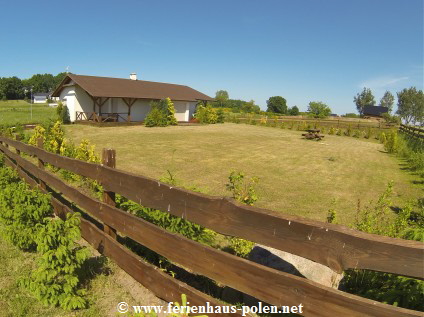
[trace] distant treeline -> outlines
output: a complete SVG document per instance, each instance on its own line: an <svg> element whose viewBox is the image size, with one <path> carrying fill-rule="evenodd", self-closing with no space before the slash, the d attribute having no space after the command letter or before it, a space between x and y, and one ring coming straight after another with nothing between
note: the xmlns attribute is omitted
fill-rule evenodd
<svg viewBox="0 0 424 317"><path fill-rule="evenodd" d="M0 77L0 100L11 100L26 99L31 97L31 89L33 93L49 93L53 91L65 77L66 73L63 72L56 75L48 74L34 74L31 78L25 79L21 79L15 76L11 77Z"/></svg>

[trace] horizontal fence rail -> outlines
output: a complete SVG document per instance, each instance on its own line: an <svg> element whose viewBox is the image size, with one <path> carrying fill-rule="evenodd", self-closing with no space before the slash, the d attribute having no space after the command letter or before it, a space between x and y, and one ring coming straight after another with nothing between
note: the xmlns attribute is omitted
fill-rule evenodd
<svg viewBox="0 0 424 317"><path fill-rule="evenodd" d="M304 304L304 316L422 316L420 312L395 307L366 299L323 286L317 283L266 267L198 243L177 234L171 233L144 220L123 211L110 204L92 198L40 167L47 163L99 181L107 191L118 193L143 205L169 212L223 233L242 237L302 256L314 260L340 271L347 267L359 268L366 263L366 268L423 278L423 243L367 234L343 227L270 212L266 210L238 205L231 200L194 193L180 189L140 176L120 171L113 168L62 157L8 138L0 137L0 151L6 155L8 164L16 167L22 176L30 182L35 182L28 174L59 193L100 221L106 226L112 228L184 267L274 305L293 305ZM107 250L105 254L111 256L122 267L134 276L151 266L146 263L133 267L139 260L115 240L84 220L82 226L83 235L99 249ZM174 281L173 287L204 303L206 298L181 282ZM135 278L150 288L156 278L163 282L166 277L150 274L150 280ZM21 152L36 156L42 164L38 167L20 156ZM172 297L163 289L155 289L157 295L168 300ZM19 153L13 153L7 146L13 146Z"/></svg>
<svg viewBox="0 0 424 317"><path fill-rule="evenodd" d="M144 206L161 210L183 218L226 235L236 236L250 240L309 259L324 265L338 272L348 269L367 269L392 273L424 279L423 256L423 243L392 238L365 233L340 225L330 224L243 205L227 198L215 197L176 188L152 179L100 165L60 156L20 142L1 137L0 140L25 153L36 156L43 161L52 165L98 181L108 190L115 192Z"/></svg>
<svg viewBox="0 0 424 317"><path fill-rule="evenodd" d="M399 129L400 131L405 133L413 137L420 139L424 139L424 128L420 128L406 125L401 124L400 128Z"/></svg>

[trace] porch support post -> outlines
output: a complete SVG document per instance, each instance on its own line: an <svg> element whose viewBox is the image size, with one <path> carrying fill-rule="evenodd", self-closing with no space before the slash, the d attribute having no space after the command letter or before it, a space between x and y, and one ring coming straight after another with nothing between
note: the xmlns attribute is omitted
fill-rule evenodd
<svg viewBox="0 0 424 317"><path fill-rule="evenodd" d="M128 107L127 122L131 122L131 108L136 101L138 99L134 98L122 98L122 99L124 102Z"/></svg>

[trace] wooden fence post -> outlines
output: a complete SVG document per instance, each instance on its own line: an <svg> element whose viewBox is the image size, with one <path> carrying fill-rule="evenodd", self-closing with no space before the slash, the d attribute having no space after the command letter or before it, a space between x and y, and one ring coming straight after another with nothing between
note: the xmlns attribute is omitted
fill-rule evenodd
<svg viewBox="0 0 424 317"><path fill-rule="evenodd" d="M41 137L37 139L37 146L38 148L43 149L44 145L44 139ZM45 182L41 180L39 180L39 184L40 188L44 191L47 190L47 187ZM45 165L44 161L38 158L38 166L40 169L44 169Z"/></svg>
<svg viewBox="0 0 424 317"><path fill-rule="evenodd" d="M104 148L102 152L102 163L105 167L106 166L113 168L116 168L116 151L113 149L106 149ZM105 190L104 188L103 195L103 202L109 205L114 206L116 205L115 200L115 192L109 191ZM104 232L109 235L116 239L117 235L115 229L110 227L106 224L104 224Z"/></svg>
<svg viewBox="0 0 424 317"><path fill-rule="evenodd" d="M16 134L15 136L15 140L19 142L21 140L20 135ZM18 162L16 162L16 170L19 171L20 167ZM21 151L18 149L16 149L16 153L20 156Z"/></svg>

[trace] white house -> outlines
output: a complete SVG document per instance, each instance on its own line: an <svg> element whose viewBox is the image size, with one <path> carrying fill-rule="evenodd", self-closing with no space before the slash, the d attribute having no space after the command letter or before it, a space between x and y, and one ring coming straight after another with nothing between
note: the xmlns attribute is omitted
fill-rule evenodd
<svg viewBox="0 0 424 317"><path fill-rule="evenodd" d="M104 122L108 121L121 122L132 122L143 121L150 110L150 102L153 100L160 100L168 97L173 101L175 108L175 115L178 122L188 122L192 117L198 102L202 101L204 102L214 100L202 93L187 86L172 84L137 80L136 74L132 73L129 79L102 77L68 74L53 93L51 97L57 97L66 104L69 110L71 121L87 121Z"/></svg>
<svg viewBox="0 0 424 317"><path fill-rule="evenodd" d="M48 93L34 93L33 96L33 103L47 103L47 102L49 95Z"/></svg>

